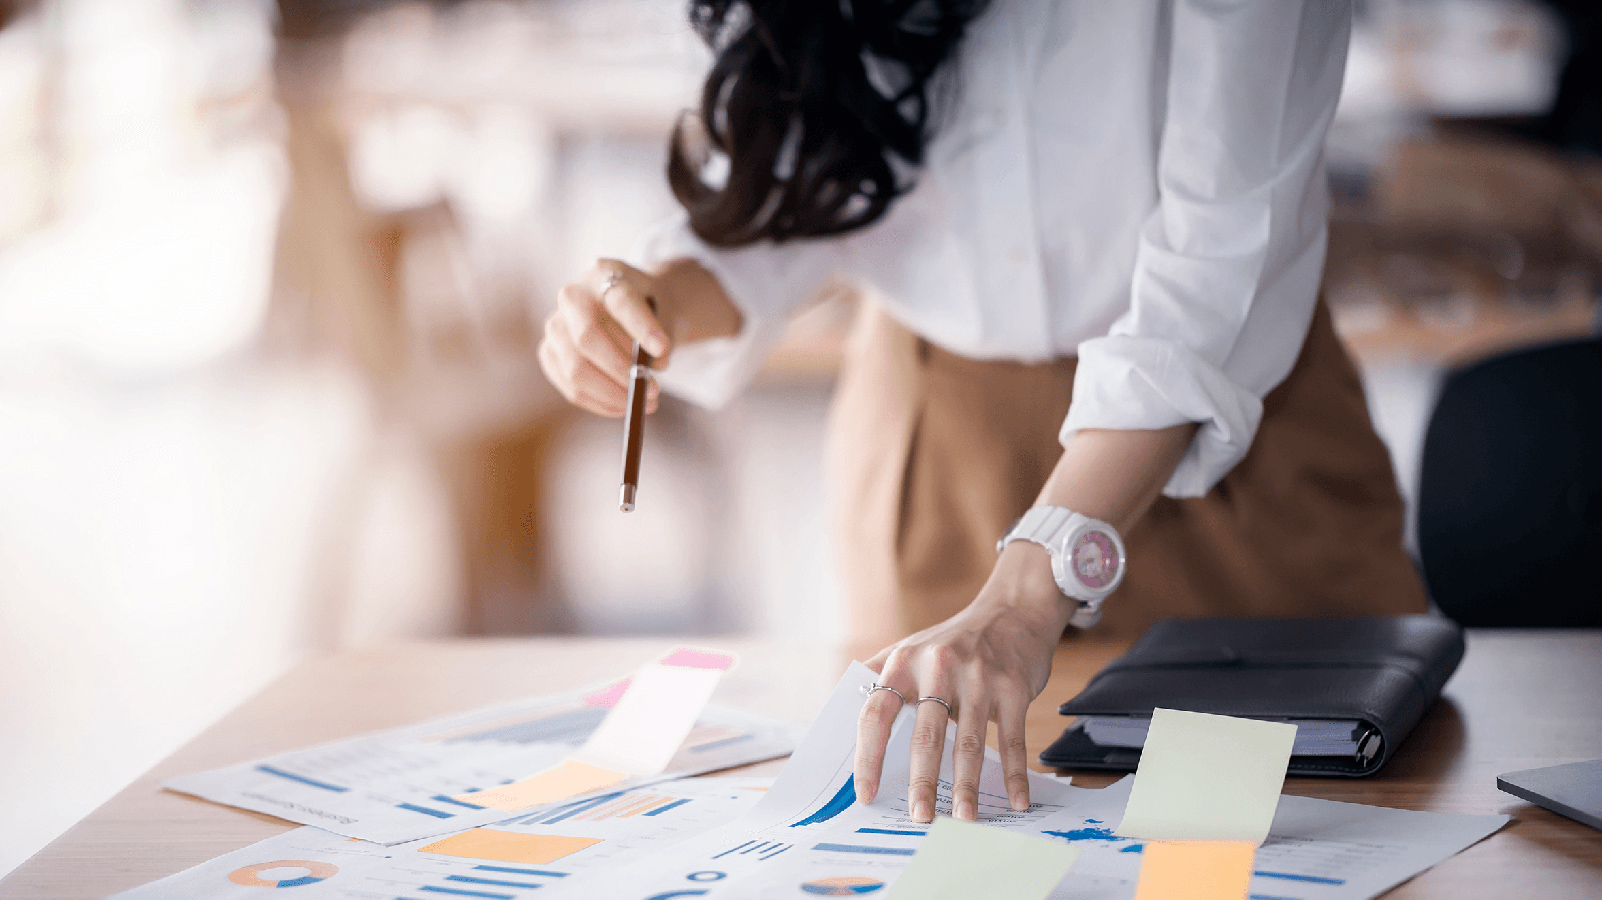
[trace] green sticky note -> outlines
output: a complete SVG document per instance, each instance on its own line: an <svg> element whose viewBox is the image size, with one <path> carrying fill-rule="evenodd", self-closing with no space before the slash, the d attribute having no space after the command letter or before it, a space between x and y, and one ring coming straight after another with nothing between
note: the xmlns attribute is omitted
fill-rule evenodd
<svg viewBox="0 0 1602 900"><path fill-rule="evenodd" d="M1260 845L1266 839L1278 802L1296 734L1295 725L1158 708L1154 712L1122 821L1115 834L1141 839L1179 841L1245 841Z"/></svg>
<svg viewBox="0 0 1602 900"><path fill-rule="evenodd" d="M982 897L1004 897L1010 900L1043 900L1062 879L1078 856L1078 849L1061 842L943 817L934 822L912 860L885 900L971 900Z"/></svg>

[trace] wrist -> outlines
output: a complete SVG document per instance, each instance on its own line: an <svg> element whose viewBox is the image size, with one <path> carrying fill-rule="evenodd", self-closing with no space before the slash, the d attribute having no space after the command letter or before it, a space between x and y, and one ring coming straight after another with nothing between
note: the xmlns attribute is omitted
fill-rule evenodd
<svg viewBox="0 0 1602 900"><path fill-rule="evenodd" d="M1021 611L1033 617L1058 622L1065 627L1077 603L1064 595L1055 581L1050 554L1040 545L1025 541L1015 541L1004 548L997 560L986 588L979 598L989 603Z"/></svg>

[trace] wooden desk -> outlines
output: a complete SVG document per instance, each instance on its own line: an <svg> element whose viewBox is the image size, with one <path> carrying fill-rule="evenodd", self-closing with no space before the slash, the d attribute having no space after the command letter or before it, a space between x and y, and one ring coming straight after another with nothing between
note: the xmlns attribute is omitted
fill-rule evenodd
<svg viewBox="0 0 1602 900"><path fill-rule="evenodd" d="M290 823L161 791L158 779L498 701L571 688L628 670L670 645L668 641L535 639L436 643L349 654L303 664L123 791L0 883L0 899L96 898L164 876L284 831ZM1380 805L1460 813L1511 813L1516 819L1500 832L1387 895L1391 897L1592 898L1602 896L1602 833L1496 791L1495 776L1503 772L1602 756L1602 632L1482 632L1471 635L1467 659L1437 704L1381 774L1366 780L1289 779L1286 792ZM845 653L812 647L735 641L710 643L739 650L744 661L719 692L719 702L805 725L822 703L846 661ZM1059 734L1063 723L1053 708L1124 648L1114 642L1080 641L1063 645L1049 688L1031 709L1027 728L1035 752ZM1084 786L1101 787L1114 778L1089 772L1075 777ZM777 762L756 769L777 772Z"/></svg>

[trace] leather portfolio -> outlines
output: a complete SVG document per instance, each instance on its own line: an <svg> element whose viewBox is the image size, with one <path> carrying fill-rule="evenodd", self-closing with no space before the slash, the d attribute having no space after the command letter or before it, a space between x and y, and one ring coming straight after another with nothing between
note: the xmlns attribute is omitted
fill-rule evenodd
<svg viewBox="0 0 1602 900"><path fill-rule="evenodd" d="M1361 619L1179 619L1156 623L1129 651L1097 674L1080 694L1062 705L1059 712L1079 718L1039 759L1054 767L1135 770L1151 712L1156 707L1296 723L1299 731L1289 767L1291 775L1362 776L1378 771L1423 716L1460 662L1465 648L1461 626L1435 614Z"/></svg>

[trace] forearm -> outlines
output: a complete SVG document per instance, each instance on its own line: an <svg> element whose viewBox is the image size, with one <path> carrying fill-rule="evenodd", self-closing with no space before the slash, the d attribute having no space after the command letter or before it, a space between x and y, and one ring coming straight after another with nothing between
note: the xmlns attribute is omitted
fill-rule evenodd
<svg viewBox="0 0 1602 900"><path fill-rule="evenodd" d="M1151 506L1189 447L1197 427L1193 422L1158 430L1087 430L1074 434L1037 499L1036 504L1064 507L1107 522L1126 535ZM998 561L991 579L996 590L991 596L1031 606L1048 605L1065 618L1068 607L1052 580L1049 557L1044 549L1027 541L1011 542Z"/></svg>
<svg viewBox="0 0 1602 900"><path fill-rule="evenodd" d="M1127 533L1153 504L1189 447L1198 426L1189 423L1158 430L1085 430L1074 434L1037 499L1037 504L1064 507L1110 523L1122 533Z"/></svg>

